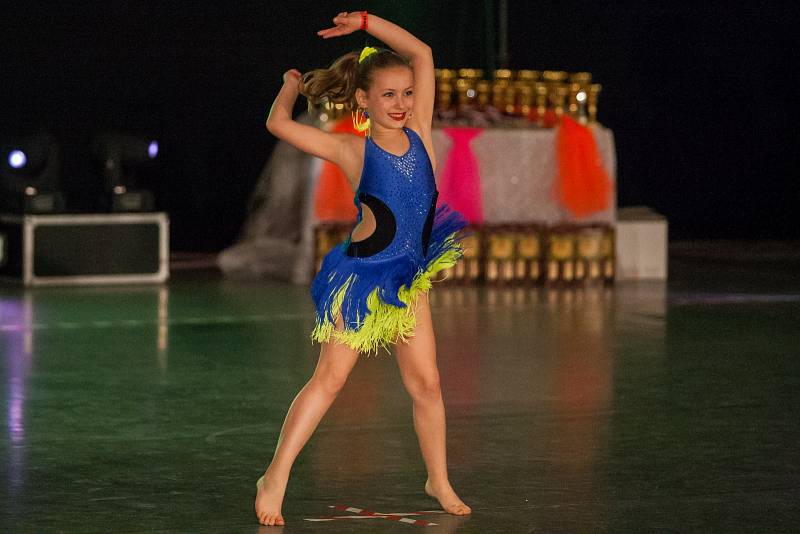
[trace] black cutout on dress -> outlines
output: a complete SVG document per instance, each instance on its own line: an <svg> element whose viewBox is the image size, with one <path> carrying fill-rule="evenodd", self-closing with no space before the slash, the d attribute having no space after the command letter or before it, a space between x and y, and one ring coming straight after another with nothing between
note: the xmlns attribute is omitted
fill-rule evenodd
<svg viewBox="0 0 800 534"><path fill-rule="evenodd" d="M422 238L422 245L423 255L427 255L429 244L429 242L433 226L437 202L439 193L437 189L434 193L432 200L423 229Z"/></svg>
<svg viewBox="0 0 800 534"><path fill-rule="evenodd" d="M371 235L364 239L359 241L354 241L350 240L347 248L345 252L347 256L356 257L367 257L377 254L388 247L394 239L396 232L396 219L390 208L382 201L378 198L367 193L361 192L357 196L361 203L365 204L372 210L375 220L376 226L375 230Z"/></svg>

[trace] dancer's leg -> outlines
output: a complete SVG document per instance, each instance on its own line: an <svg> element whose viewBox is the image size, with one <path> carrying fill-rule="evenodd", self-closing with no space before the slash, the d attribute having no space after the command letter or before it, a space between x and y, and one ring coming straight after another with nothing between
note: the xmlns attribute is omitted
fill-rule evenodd
<svg viewBox="0 0 800 534"><path fill-rule="evenodd" d="M440 387L439 374L436 362L436 353L435 340L427 294L421 294L417 301L415 334L405 343L399 343L395 345L397 359L403 382L413 402L413 419L428 474L425 490L428 494L438 499L444 510L454 515L466 515L472 510L458 497L450 485L447 472L446 451L446 432L445 411Z"/></svg>
<svg viewBox="0 0 800 534"><path fill-rule="evenodd" d="M344 345L332 341L322 344L319 359L314 374L297 395L288 410L277 444L273 458L264 475L257 493L255 505L256 513L260 523L266 525L283 525L284 521L280 511L291 468L297 456L314 431L344 385L358 358L358 352ZM337 318L337 329L341 330L342 324L341 318Z"/></svg>

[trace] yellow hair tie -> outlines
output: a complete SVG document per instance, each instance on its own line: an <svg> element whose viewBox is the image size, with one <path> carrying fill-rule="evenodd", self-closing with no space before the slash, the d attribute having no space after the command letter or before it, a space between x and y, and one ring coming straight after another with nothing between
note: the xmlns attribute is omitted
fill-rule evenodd
<svg viewBox="0 0 800 534"><path fill-rule="evenodd" d="M362 49L359 59L359 63L361 63L364 59L370 55L375 53L379 51L378 50L377 48L367 46Z"/></svg>

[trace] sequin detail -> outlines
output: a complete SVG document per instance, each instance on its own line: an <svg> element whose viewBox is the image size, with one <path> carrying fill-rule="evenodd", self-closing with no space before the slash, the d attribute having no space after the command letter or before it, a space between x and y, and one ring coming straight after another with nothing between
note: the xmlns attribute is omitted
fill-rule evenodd
<svg viewBox="0 0 800 534"><path fill-rule="evenodd" d="M394 168L401 174L410 180L412 180L416 169L417 155L417 151L413 149L413 143L409 137L409 148L405 154L401 156L398 156L389 152L377 145L371 138L370 141L377 147L380 154L391 163Z"/></svg>

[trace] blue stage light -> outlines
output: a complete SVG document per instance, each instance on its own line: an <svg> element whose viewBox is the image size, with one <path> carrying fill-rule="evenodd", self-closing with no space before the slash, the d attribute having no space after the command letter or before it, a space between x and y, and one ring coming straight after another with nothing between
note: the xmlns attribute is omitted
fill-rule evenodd
<svg viewBox="0 0 800 534"><path fill-rule="evenodd" d="M150 192L137 187L136 175L145 168L155 166L159 148L158 141L133 133L116 131L100 133L96 137L93 144L93 151L101 165L106 184L107 196L103 197L104 206L114 212L152 211L154 207L154 199Z"/></svg>
<svg viewBox="0 0 800 534"><path fill-rule="evenodd" d="M59 181L61 169L61 152L59 143L53 135L45 131L41 131L34 134L16 139L7 145L0 147L0 207L0 213L18 214L23 213L56 213L62 211L64 206L63 197L60 192Z"/></svg>
<svg viewBox="0 0 800 534"><path fill-rule="evenodd" d="M21 150L15 149L10 152L8 158L8 162L9 166L15 169L20 169L26 165L28 160L26 154Z"/></svg>

